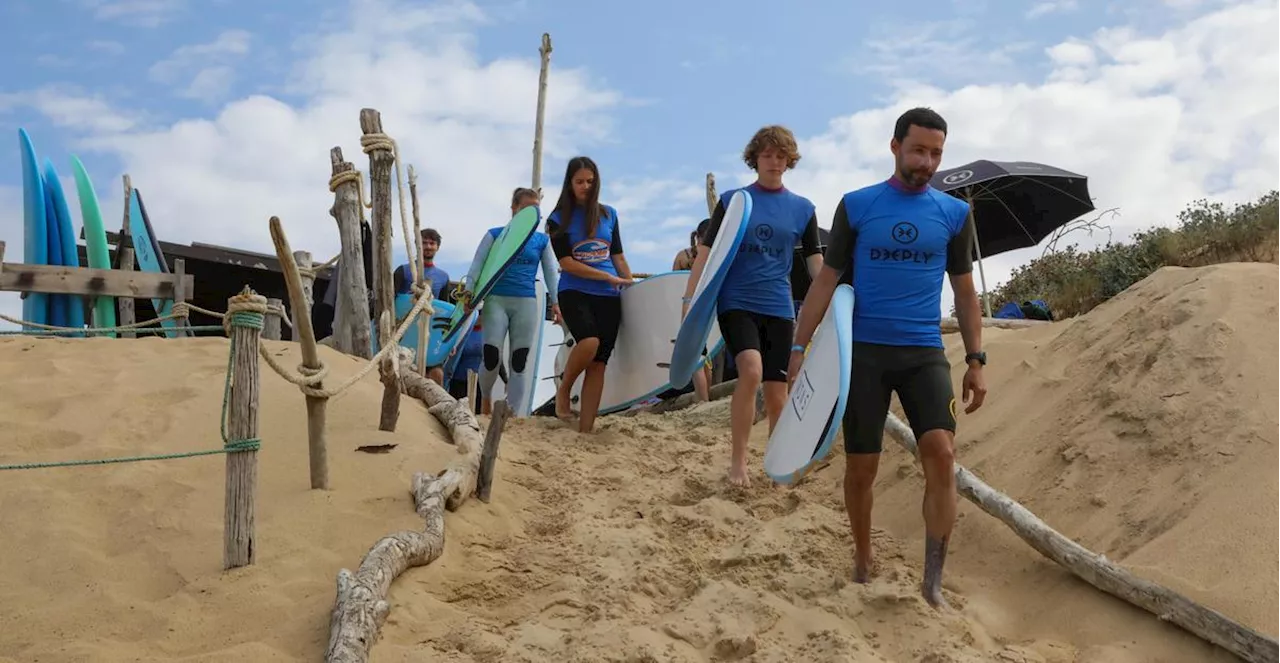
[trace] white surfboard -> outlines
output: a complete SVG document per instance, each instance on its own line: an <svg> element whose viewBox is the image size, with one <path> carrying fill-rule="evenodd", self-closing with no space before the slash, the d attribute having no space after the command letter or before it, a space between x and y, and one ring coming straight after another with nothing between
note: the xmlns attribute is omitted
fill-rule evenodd
<svg viewBox="0 0 1280 663"><path fill-rule="evenodd" d="M689 271L674 271L649 277L627 288L622 294L622 322L615 347L606 369L605 382L598 414L602 415L627 409L672 388L669 378L669 361L671 354L671 342L679 328L683 293L688 279ZM555 371L557 387L575 340L565 331L565 340L557 352ZM723 349L723 341L718 325L714 321L706 343L710 358ZM583 380L580 375L571 390L572 410L578 411Z"/></svg>
<svg viewBox="0 0 1280 663"><path fill-rule="evenodd" d="M677 326L676 331L670 338L674 340L669 353L669 380L672 385L683 387L689 384L700 362L702 349L708 345L710 330L716 326L716 306L720 290L732 262L739 249L752 210L752 198L746 190L737 190L729 198L719 230L712 245L689 306L688 313L683 323Z"/></svg>
<svg viewBox="0 0 1280 663"><path fill-rule="evenodd" d="M853 290L847 283L838 286L824 317L811 340L798 376L792 386L787 403L769 440L764 459L765 473L777 483L790 484L799 480L814 463L826 457L841 425L847 402L852 360L852 318L854 298Z"/></svg>

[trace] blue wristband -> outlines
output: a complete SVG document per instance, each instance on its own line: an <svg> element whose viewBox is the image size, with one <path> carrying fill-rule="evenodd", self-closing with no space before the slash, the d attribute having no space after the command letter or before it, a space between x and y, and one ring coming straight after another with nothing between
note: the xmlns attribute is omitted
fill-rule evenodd
<svg viewBox="0 0 1280 663"><path fill-rule="evenodd" d="M794 345L790 348L792 352L799 352L803 353L806 349L805 346L799 345Z"/></svg>

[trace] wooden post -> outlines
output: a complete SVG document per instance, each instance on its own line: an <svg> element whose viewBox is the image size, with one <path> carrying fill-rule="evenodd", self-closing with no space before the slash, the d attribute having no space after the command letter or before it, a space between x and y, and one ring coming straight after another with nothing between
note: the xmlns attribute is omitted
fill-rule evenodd
<svg viewBox="0 0 1280 663"><path fill-rule="evenodd" d="M264 320L264 327L262 331L262 339L277 341L281 340L281 330L282 324L279 316L272 314L267 314ZM267 298L268 307L278 310L283 306L282 300L275 298Z"/></svg>
<svg viewBox="0 0 1280 663"><path fill-rule="evenodd" d="M185 289L183 285L185 278L185 259L178 258L174 260L172 275L173 275L175 293L173 299L175 306L185 302ZM177 322L180 326L176 337L191 337L195 335L188 329L189 325L189 319Z"/></svg>
<svg viewBox="0 0 1280 663"><path fill-rule="evenodd" d="M226 453L226 480L224 534L224 570L252 564L256 557L255 534L255 494L257 474L257 450ZM249 326L236 325L233 320L229 333L233 350L230 398L227 415L227 436L231 442L258 438L259 382L259 330ZM265 303L265 299L245 287L241 293L228 299L228 316L239 303Z"/></svg>
<svg viewBox="0 0 1280 663"><path fill-rule="evenodd" d="M485 435L477 477L476 497L487 504L490 497L494 467L498 454L501 436L507 419L511 412L504 398L494 403L492 409L492 415Z"/></svg>
<svg viewBox="0 0 1280 663"><path fill-rule="evenodd" d="M306 305L301 276L291 257L291 250L278 217L270 217L269 226L273 241L282 269L292 308L295 313L293 321L293 337L300 343L302 358L302 373L314 373L322 369L310 315L306 313ZM306 393L306 401L309 443L309 459L311 489L328 489L327 447L325 437L327 397ZM315 381L310 387L317 390L321 389L321 381Z"/></svg>
<svg viewBox="0 0 1280 663"><path fill-rule="evenodd" d="M1122 599L1155 615L1162 621L1170 622L1250 663L1276 662L1280 648L1277 642L1209 608L1199 605L1183 595L1136 576L1102 556L1092 552L1053 529L1016 501L994 489L958 463L954 467L958 492L987 513L999 519L1034 549L1100 590ZM911 429L894 414L889 412L884 431L918 459L917 441Z"/></svg>
<svg viewBox="0 0 1280 663"><path fill-rule="evenodd" d="M540 55L540 70L535 122L535 135L533 152L532 187L538 194L541 202L541 180L544 122L550 57L552 50L551 39L549 33L544 33L539 51Z"/></svg>
<svg viewBox="0 0 1280 663"><path fill-rule="evenodd" d="M480 397L478 390L478 377L475 371L471 370L467 370L467 396L468 400L473 406L473 410L474 412L474 407Z"/></svg>
<svg viewBox="0 0 1280 663"><path fill-rule="evenodd" d="M411 260L418 261L417 282L419 286L425 287L425 264L421 264L423 255L419 201L417 193L417 178L415 169L411 164L408 168L409 185L412 207L416 256L410 256ZM418 342L415 354L416 367L418 374L426 376L426 363L429 315L420 315L417 322L418 328Z"/></svg>
<svg viewBox="0 0 1280 663"><path fill-rule="evenodd" d="M706 192L708 211L708 216L713 215L718 202L718 198L717 194L714 174L709 171L706 175Z"/></svg>
<svg viewBox="0 0 1280 663"><path fill-rule="evenodd" d="M362 209L360 175L351 163L344 161L341 148L335 146L331 151L332 176L330 189L335 193L335 202L329 213L334 217L339 229L341 248L338 283L331 283L329 287L338 288L335 300L335 314L333 327L334 347L343 353L367 359L372 357L371 348L368 289L364 277L365 267L363 258L361 225Z"/></svg>
<svg viewBox="0 0 1280 663"><path fill-rule="evenodd" d="M135 313L135 305L133 297L117 297L118 313L117 324L123 326L131 325L136 322ZM134 251L130 248L120 248L118 243L119 270L129 272L134 271ZM130 329L120 332L123 338L136 338L136 332Z"/></svg>
<svg viewBox="0 0 1280 663"><path fill-rule="evenodd" d="M307 308L305 313L309 319L314 305L314 281L316 274L314 270L311 252L299 250L293 252L292 257L297 265L301 280L301 286ZM300 314L292 313L296 316Z"/></svg>
<svg viewBox="0 0 1280 663"><path fill-rule="evenodd" d="M378 321L379 348L385 347L392 342L393 324L383 324L382 320L396 321L392 275L392 247L391 172L397 156L383 142L366 146L370 161L372 214L376 248L374 255L374 283L376 302L375 316ZM378 430L394 432L398 419L401 393L398 372L395 368L393 356L390 352L379 367L384 390ZM379 111L367 108L360 111L360 125L365 138L385 138Z"/></svg>

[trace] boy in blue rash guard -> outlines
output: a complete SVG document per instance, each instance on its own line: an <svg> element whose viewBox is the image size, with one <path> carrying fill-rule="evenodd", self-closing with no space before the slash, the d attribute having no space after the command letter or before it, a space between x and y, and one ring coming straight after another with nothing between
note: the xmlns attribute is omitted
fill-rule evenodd
<svg viewBox="0 0 1280 663"><path fill-rule="evenodd" d="M813 202L784 188L782 175L798 163L800 156L794 134L783 126L768 126L759 130L744 149L743 161L758 174L756 182L744 188L752 196L752 211L737 255L733 257L717 300L718 320L726 348L737 369L737 382L731 403L732 448L729 481L736 486L748 486L747 452L750 432L755 420L757 389L763 380L766 410L771 433L786 403L788 348L792 346L795 311L790 284L794 247L799 244L811 275L816 275L822 264L818 228ZM687 314L688 306L724 217L726 207L735 190L723 192L699 248L686 288L682 315Z"/></svg>
<svg viewBox="0 0 1280 663"><path fill-rule="evenodd" d="M490 414L492 403L489 397L497 380L504 340L509 340L510 356L506 358L511 374L507 384L507 402L512 405L523 402L527 390L534 388L536 376L529 380L525 372L533 366L529 356L537 330L544 320L545 312L537 306L535 282L540 264L556 323L561 322L558 303L556 262L548 234L535 232L484 301L481 316L483 328L483 369L480 374L480 383L484 394L483 413ZM467 284L475 284L494 240L501 234L503 226L490 229L482 238L467 276ZM513 194L511 206L512 216L527 207L538 205L539 197L535 190L517 187Z"/></svg>
<svg viewBox="0 0 1280 663"><path fill-rule="evenodd" d="M981 309L972 278L974 227L968 204L927 185L940 164L947 131L946 123L935 111L916 107L898 118L889 147L895 158L895 174L888 180L844 194L835 212L825 266L811 286L802 307L789 368L789 379L794 379L803 363L803 351L825 313L836 286L848 268L856 294L853 316L853 362L849 397L843 423L846 455L845 500L855 544L854 580L867 583L871 567L870 518L883 431L892 392L896 392L915 436L925 476L923 507L926 535L922 595L933 607L946 607L940 580L957 507L954 471L955 404L949 362L944 353L940 327L943 274L949 275L968 367L961 383L966 414L976 411L985 400L984 353L981 349Z"/></svg>
<svg viewBox="0 0 1280 663"><path fill-rule="evenodd" d="M632 282L632 274L624 254L616 209L599 203L600 177L595 161L581 155L569 160L559 199L545 226L560 267L559 300L564 323L576 341L565 365L555 402L556 416L566 421L573 417L570 405L571 389L579 376L583 375L579 413L579 431L585 433L592 431L603 390L606 366L617 338L622 316L620 290Z"/></svg>

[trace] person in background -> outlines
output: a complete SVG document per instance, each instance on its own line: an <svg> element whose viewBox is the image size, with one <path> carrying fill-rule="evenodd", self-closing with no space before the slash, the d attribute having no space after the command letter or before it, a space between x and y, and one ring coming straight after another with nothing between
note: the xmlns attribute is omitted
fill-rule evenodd
<svg viewBox="0 0 1280 663"><path fill-rule="evenodd" d="M484 329L483 348L483 370L479 373L484 394L491 394L499 375L499 368L504 364L510 367L510 378L507 382L506 401L513 407L524 402L528 391L536 387L536 376L527 375L536 362L530 360L530 353L537 350L532 346L547 312L537 304L536 280L540 266L547 288L547 295L556 324L561 320L558 302L558 277L555 257L547 234L535 231L482 303L481 314ZM474 285L488 257L493 242L506 226L497 226L488 230L478 246L466 279L468 286ZM539 204L539 194L532 189L520 187L512 193L511 212L513 217L523 209ZM482 412L491 414L492 402L485 397ZM510 357L501 357L504 343L510 348ZM464 305L470 310L472 303L468 298Z"/></svg>
<svg viewBox="0 0 1280 663"><path fill-rule="evenodd" d="M468 373L473 372L480 375L483 357L483 340L482 321L478 320L476 324L467 337L460 350L462 354L450 378L448 388L449 393L456 398L460 399L467 396L468 378ZM476 402L470 404L476 414L481 414L481 402L485 400L485 387L478 383L477 387Z"/></svg>
<svg viewBox="0 0 1280 663"><path fill-rule="evenodd" d="M787 364L793 338L795 307L789 279L796 244L800 242L810 275L816 275L822 266L815 206L810 200L783 187L783 175L801 159L794 134L785 127L774 125L761 128L751 139L741 155L746 165L757 172L757 180L743 189L752 196L752 209L739 250L732 258L717 301L718 321L729 356L733 357L738 376L730 407L732 448L728 478L732 485L749 486L747 455L750 431L756 419L756 391L762 383L771 434L788 399ZM723 193L713 213L686 286L682 315L687 315L689 305L735 189Z"/></svg>
<svg viewBox="0 0 1280 663"><path fill-rule="evenodd" d="M694 231L690 235L690 246L679 251L673 261L672 271L679 271L690 270L696 257L699 243L710 222L710 218L702 220Z"/></svg>
<svg viewBox="0 0 1280 663"><path fill-rule="evenodd" d="M446 288L450 282L448 273L434 264L434 259L441 244L441 236L438 231L432 228L423 228L421 232L423 259L423 279L428 282L434 299L444 301L449 301L446 297ZM398 294L412 294L412 269L407 262L398 267L393 274L394 291ZM428 366L427 377L446 387L443 383L443 371L441 366Z"/></svg>
<svg viewBox="0 0 1280 663"><path fill-rule="evenodd" d="M700 222L690 236L690 247L682 250L677 254L673 262L672 271L678 271L691 270L698 253L698 248L703 236L706 232L711 220L707 218ZM694 372L692 380L695 396L700 403L709 400L709 387L712 371L711 364L705 347L702 352L704 360L703 366Z"/></svg>
<svg viewBox="0 0 1280 663"><path fill-rule="evenodd" d="M600 180L598 167L589 157L577 156L568 162L559 200L546 222L546 228L561 269L558 287L561 312L569 332L576 341L566 363L555 401L555 415L563 420L572 419L571 390L579 376L583 376L579 414L579 432L592 432L602 395L607 362L612 354L622 320L621 289L633 283L631 270L625 257L616 209L599 202Z"/></svg>

